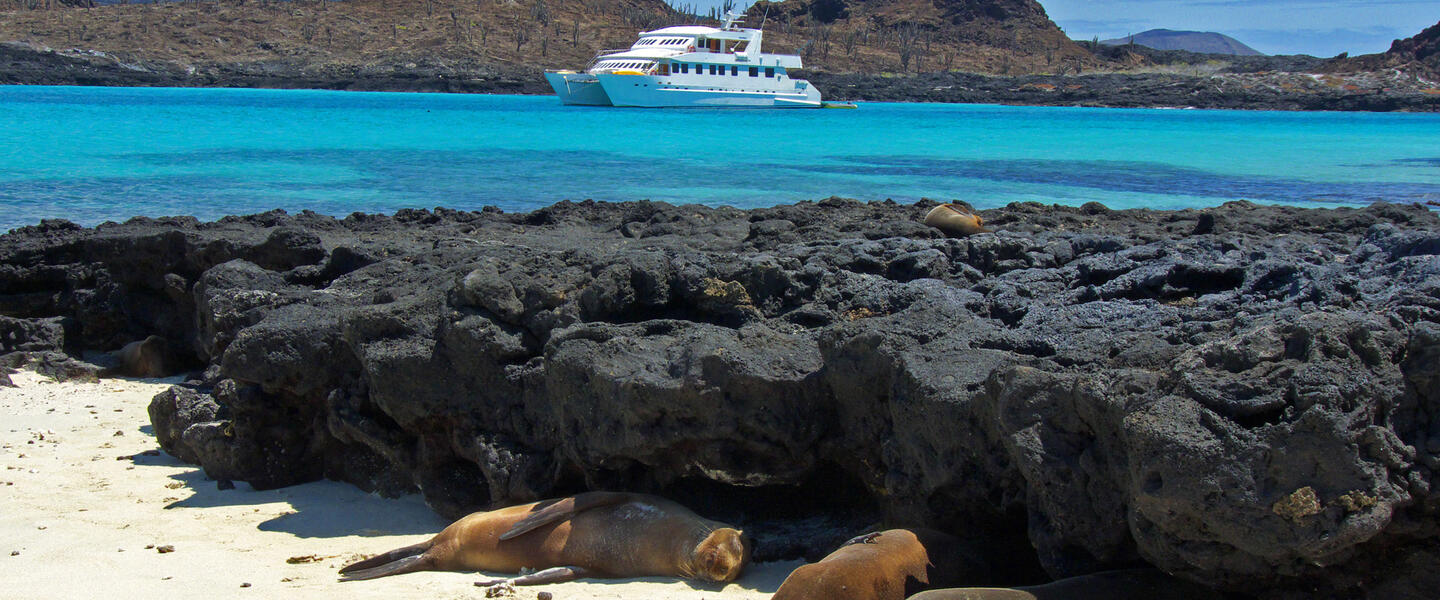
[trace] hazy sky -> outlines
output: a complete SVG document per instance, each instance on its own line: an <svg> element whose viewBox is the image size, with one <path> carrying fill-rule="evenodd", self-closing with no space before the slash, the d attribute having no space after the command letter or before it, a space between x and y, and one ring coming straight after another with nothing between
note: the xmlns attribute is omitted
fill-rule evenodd
<svg viewBox="0 0 1440 600"><path fill-rule="evenodd" d="M1355 55L1386 51L1394 39L1410 37L1440 21L1440 0L1343 0L1337 1L1285 0L1040 0L1050 17L1073 39L1115 38L1156 28L1222 32L1266 54L1307 54L1328 58L1343 51Z"/></svg>
<svg viewBox="0 0 1440 600"><path fill-rule="evenodd" d="M1157 28L1219 32L1231 36L1263 53L1272 54L1308 54L1327 58L1344 51L1354 55L1386 51L1394 39L1407 38L1440 21L1440 0L1341 0L1335 1L1287 0L1039 0L1051 18L1073 39L1089 40L1096 36L1106 40ZM720 4L722 0L668 0L673 4L697 5L703 11ZM752 1L739 0L739 5L748 6Z"/></svg>

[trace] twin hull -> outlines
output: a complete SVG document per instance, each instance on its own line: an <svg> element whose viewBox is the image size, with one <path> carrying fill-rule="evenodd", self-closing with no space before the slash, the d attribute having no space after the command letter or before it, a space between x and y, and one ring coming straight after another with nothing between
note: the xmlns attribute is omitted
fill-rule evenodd
<svg viewBox="0 0 1440 600"><path fill-rule="evenodd" d="M760 91L730 90L700 86L688 86L663 83L661 77L633 74L560 72L545 72L545 77L564 104L633 107L817 107L821 105L820 93L806 82L795 80L796 89L783 91L769 90Z"/></svg>

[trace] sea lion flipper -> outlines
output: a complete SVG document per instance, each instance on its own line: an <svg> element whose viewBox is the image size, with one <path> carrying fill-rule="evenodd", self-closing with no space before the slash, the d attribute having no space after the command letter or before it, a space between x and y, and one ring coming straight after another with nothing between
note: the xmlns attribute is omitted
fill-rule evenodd
<svg viewBox="0 0 1440 600"><path fill-rule="evenodd" d="M561 583L596 576L591 570L576 566L563 566L546 569L511 579L501 579L475 582L475 586L484 587L505 583L515 586L544 585L544 584Z"/></svg>
<svg viewBox="0 0 1440 600"><path fill-rule="evenodd" d="M342 574L342 581L349 581L364 580L425 570L429 570L430 566L424 561L424 555L411 555L375 567L348 571Z"/></svg>
<svg viewBox="0 0 1440 600"><path fill-rule="evenodd" d="M358 571L373 569L406 558L422 554L432 546L433 540L421 543L403 547L379 554L363 560L342 567L337 573L343 576L347 576Z"/></svg>
<svg viewBox="0 0 1440 600"><path fill-rule="evenodd" d="M844 547L856 544L865 544L874 543L874 540L880 536L881 532L872 532L849 539L839 547Z"/></svg>
<svg viewBox="0 0 1440 600"><path fill-rule="evenodd" d="M538 504L527 517L517 522L507 531L500 536L500 540L512 539L545 525L568 519L579 513L595 508L623 503L633 499L633 494L614 492L589 492L547 503Z"/></svg>

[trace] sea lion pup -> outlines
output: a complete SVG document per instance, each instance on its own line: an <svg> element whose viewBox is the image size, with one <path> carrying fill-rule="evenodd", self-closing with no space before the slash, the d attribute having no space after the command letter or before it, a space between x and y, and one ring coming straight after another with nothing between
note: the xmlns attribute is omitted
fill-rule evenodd
<svg viewBox="0 0 1440 600"><path fill-rule="evenodd" d="M649 495L608 492L589 492L570 497L474 513L457 520L429 541L393 550L349 565L339 571L345 580L359 580L427 570L519 572L523 569L545 569L516 579L476 582L481 586L506 581L517 586L562 582L584 577L609 577L672 576L714 582L728 582L735 579L750 560L752 545L743 533L723 523L704 519L675 502Z"/></svg>
<svg viewBox="0 0 1440 600"><path fill-rule="evenodd" d="M167 359L169 348L165 339L151 334L143 340L129 343L113 354L118 361L118 365L100 370L100 377L125 377L148 378L162 377L168 374L170 360Z"/></svg>
<svg viewBox="0 0 1440 600"><path fill-rule="evenodd" d="M1130 569L1103 572L1063 579L1041 585L1012 588L963 588L930 590L912 596L909 600L1219 600L1225 597L1221 593L1191 582L1172 577L1154 569Z"/></svg>
<svg viewBox="0 0 1440 600"><path fill-rule="evenodd" d="M785 579L770 600L903 600L910 594L933 587L940 587L988 578L988 566L981 559L965 550L958 539L938 531L917 529L893 529L853 538L820 561L797 568Z"/></svg>
<svg viewBox="0 0 1440 600"><path fill-rule="evenodd" d="M924 220L925 225L939 229L949 237L964 237L975 234L992 231L983 226L983 219L978 215L963 207L953 204L947 203L936 206L928 212Z"/></svg>

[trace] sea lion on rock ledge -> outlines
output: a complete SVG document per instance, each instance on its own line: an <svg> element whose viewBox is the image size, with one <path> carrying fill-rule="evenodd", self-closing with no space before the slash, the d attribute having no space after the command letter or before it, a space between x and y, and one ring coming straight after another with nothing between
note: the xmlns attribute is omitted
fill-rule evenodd
<svg viewBox="0 0 1440 600"><path fill-rule="evenodd" d="M586 577L674 576L713 582L732 582L748 563L753 547L744 533L723 523L704 519L677 503L650 495L608 492L587 492L576 496L474 513L457 520L429 541L391 551L348 565L338 572L347 580L359 580L420 571L455 571L472 570L517 573L524 569L545 569L516 579L476 582L483 586L506 581L516 586L555 583Z"/></svg>
<svg viewBox="0 0 1440 600"><path fill-rule="evenodd" d="M975 234L992 231L983 226L983 219L969 210L956 204L947 203L938 205L929 211L924 220L925 225L939 229L949 237L964 237Z"/></svg>
<svg viewBox="0 0 1440 600"><path fill-rule="evenodd" d="M1063 579L1042 585L1013 588L963 588L930 590L911 596L910 600L1219 600L1225 596L1220 593L1191 582L1172 577L1154 569L1129 569L1103 572Z"/></svg>
<svg viewBox="0 0 1440 600"><path fill-rule="evenodd" d="M818 562L799 567L786 578L770 600L902 600L912 593L930 588L988 579L988 566L977 556L965 551L959 540L940 531L917 529L894 529L853 538Z"/></svg>

